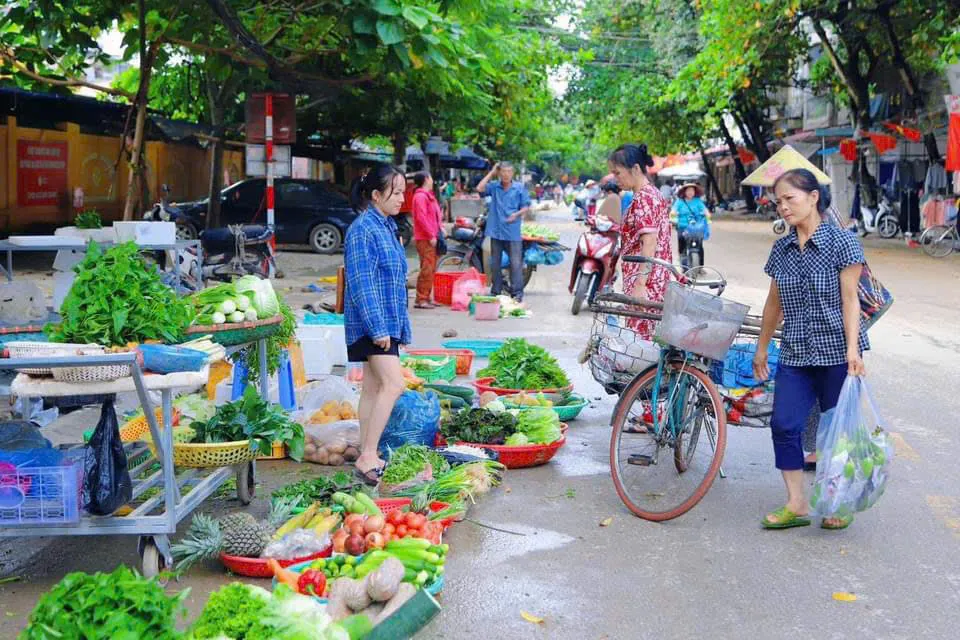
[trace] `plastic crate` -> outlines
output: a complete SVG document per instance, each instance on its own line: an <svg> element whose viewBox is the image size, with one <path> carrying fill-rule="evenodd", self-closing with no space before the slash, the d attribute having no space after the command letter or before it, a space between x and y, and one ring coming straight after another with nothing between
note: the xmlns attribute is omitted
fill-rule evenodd
<svg viewBox="0 0 960 640"><path fill-rule="evenodd" d="M472 350L466 349L424 349L422 350L407 350L405 354L413 356L446 356L456 358L456 374L465 376L470 374L473 361L475 356Z"/></svg>
<svg viewBox="0 0 960 640"><path fill-rule="evenodd" d="M257 460L274 460L285 459L287 456L287 446L282 442L272 442L272 448L271 455L258 454L256 457Z"/></svg>
<svg viewBox="0 0 960 640"><path fill-rule="evenodd" d="M434 300L439 304L450 306L452 302L453 285L459 277L463 275L463 272L436 272L434 276Z"/></svg>
<svg viewBox="0 0 960 640"><path fill-rule="evenodd" d="M504 345L504 341L500 340L484 339L482 340L451 340L443 342L442 346L447 349L468 349L476 354L477 357L488 357L494 352Z"/></svg>
<svg viewBox="0 0 960 640"><path fill-rule="evenodd" d="M475 305L475 319L479 321L487 321L498 320L500 316L500 301L495 302L477 302Z"/></svg>
<svg viewBox="0 0 960 640"><path fill-rule="evenodd" d="M8 463L0 463L0 523L1 527L41 524L73 524L80 521L80 496L82 475L82 463L75 461L56 466L38 467L16 467Z"/></svg>
<svg viewBox="0 0 960 640"><path fill-rule="evenodd" d="M431 356L417 356L417 358L438 361L445 361L443 365L431 370L414 368L415 374L427 382L431 382L439 380L451 380L457 376L457 363L456 359L445 355L433 355ZM402 363L406 366L406 359L402 359Z"/></svg>

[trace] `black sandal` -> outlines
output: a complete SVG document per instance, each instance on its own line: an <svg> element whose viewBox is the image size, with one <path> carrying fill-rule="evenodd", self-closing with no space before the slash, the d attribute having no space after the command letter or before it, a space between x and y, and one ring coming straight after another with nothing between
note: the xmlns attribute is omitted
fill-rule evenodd
<svg viewBox="0 0 960 640"><path fill-rule="evenodd" d="M354 474L358 479L368 486L375 487L379 484L380 479L384 472L385 466L373 468L365 472L360 471L357 467L354 470Z"/></svg>

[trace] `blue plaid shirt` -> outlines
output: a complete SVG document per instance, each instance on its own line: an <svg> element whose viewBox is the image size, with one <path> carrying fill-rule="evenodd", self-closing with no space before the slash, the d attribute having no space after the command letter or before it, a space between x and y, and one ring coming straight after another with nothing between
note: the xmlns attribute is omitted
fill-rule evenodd
<svg viewBox="0 0 960 640"><path fill-rule="evenodd" d="M787 236L775 242L764 270L777 284L784 315L784 324L780 364L791 366L831 366L846 363L846 345L839 274L845 267L866 262L862 247L852 233L828 222L822 222L808 241L803 252L799 247L796 229L792 229ZM859 347L861 352L870 348L865 329L861 320L859 335Z"/></svg>
<svg viewBox="0 0 960 640"><path fill-rule="evenodd" d="M412 342L412 333L409 317L406 285L407 267L406 255L397 237L397 226L392 217L384 216L371 206L350 225L345 239L345 270L346 280L344 321L347 345L351 345L364 337L377 339L389 336L404 345Z"/></svg>

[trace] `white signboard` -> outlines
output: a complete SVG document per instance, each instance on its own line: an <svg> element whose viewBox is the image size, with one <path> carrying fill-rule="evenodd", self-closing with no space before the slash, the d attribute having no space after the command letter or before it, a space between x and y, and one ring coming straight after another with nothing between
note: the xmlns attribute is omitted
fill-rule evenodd
<svg viewBox="0 0 960 640"><path fill-rule="evenodd" d="M245 146L246 173L248 177L265 177L267 173L266 156L266 150L264 145L255 145L249 144ZM274 177L279 178L292 177L292 160L291 147L287 145L273 145L273 163Z"/></svg>

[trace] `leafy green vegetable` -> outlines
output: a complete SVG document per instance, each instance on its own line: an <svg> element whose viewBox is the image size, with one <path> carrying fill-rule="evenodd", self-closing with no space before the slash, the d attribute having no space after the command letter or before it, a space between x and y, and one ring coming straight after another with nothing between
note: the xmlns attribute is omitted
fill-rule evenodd
<svg viewBox="0 0 960 640"><path fill-rule="evenodd" d="M46 325L45 330L51 342L94 343L106 346L121 346L133 342L140 343L149 340L177 342L193 318L193 309L187 300L181 299L168 287L163 284L155 267L148 266L144 261L136 244L128 243L113 247L104 254L96 243L90 242L84 260L74 268L78 276L61 306L62 322L58 325Z"/></svg>
<svg viewBox="0 0 960 640"><path fill-rule="evenodd" d="M175 640L183 637L175 628L176 617L184 612L183 602L189 593L189 588L174 596L168 596L157 582L143 578L122 564L110 574L77 572L68 574L48 592L42 595L30 616L28 624L20 636L20 640L49 640L53 638L82 638L86 640L109 640L143 638L154 640Z"/></svg>
<svg viewBox="0 0 960 640"><path fill-rule="evenodd" d="M103 226L100 214L95 209L88 209L76 215L73 225L79 229L101 229Z"/></svg>
<svg viewBox="0 0 960 640"><path fill-rule="evenodd" d="M423 471L429 462L435 475L449 470L449 465L443 456L422 445L406 444L391 452L388 463L383 476L383 482L388 485L397 484L407 481Z"/></svg>
<svg viewBox="0 0 960 640"><path fill-rule="evenodd" d="M304 434L302 425L292 420L282 408L264 401L252 385L249 384L240 400L222 405L209 421L194 421L191 426L195 433L191 443L211 443L230 442L250 439L252 447L258 449L261 454L268 455L272 452L272 442L283 442L288 446L290 457L298 462L302 459L304 448Z"/></svg>
<svg viewBox="0 0 960 640"><path fill-rule="evenodd" d="M272 630L261 623L269 608L272 594L259 587L236 582L223 587L211 594L201 614L191 628L192 640L205 640L226 637L236 640L257 640L269 638Z"/></svg>
<svg viewBox="0 0 960 640"><path fill-rule="evenodd" d="M567 387L570 380L552 355L544 349L521 338L514 338L507 341L489 357L489 365L477 373L477 377L494 377L494 385L501 388L535 390Z"/></svg>
<svg viewBox="0 0 960 640"><path fill-rule="evenodd" d="M516 418L509 413L504 412L500 413L492 412L486 409L473 408L460 411L441 424L441 433L448 441L453 442L461 441L482 444L502 444L508 436L516 432Z"/></svg>
<svg viewBox="0 0 960 640"><path fill-rule="evenodd" d="M274 500L301 497L300 505L304 506L315 501L329 503L333 493L340 492L352 494L363 486L362 482L357 480L352 474L343 471L339 471L331 476L319 476L290 484L275 491L271 494Z"/></svg>
<svg viewBox="0 0 960 640"><path fill-rule="evenodd" d="M550 408L533 408L521 411L517 421L517 433L525 435L529 444L548 444L560 439L561 435L561 427L558 414ZM509 442L506 444L515 444Z"/></svg>
<svg viewBox="0 0 960 640"><path fill-rule="evenodd" d="M530 443L529 439L526 434L520 433L515 433L507 438L504 444L508 446L524 446Z"/></svg>
<svg viewBox="0 0 960 640"><path fill-rule="evenodd" d="M277 372L280 365L281 351L295 338L296 326L296 318L292 310L278 295L279 311L284 318L277 332L267 339L267 367L269 375ZM259 379L260 365L258 349L256 345L252 345L233 356L234 361L244 358L249 372L250 379Z"/></svg>

